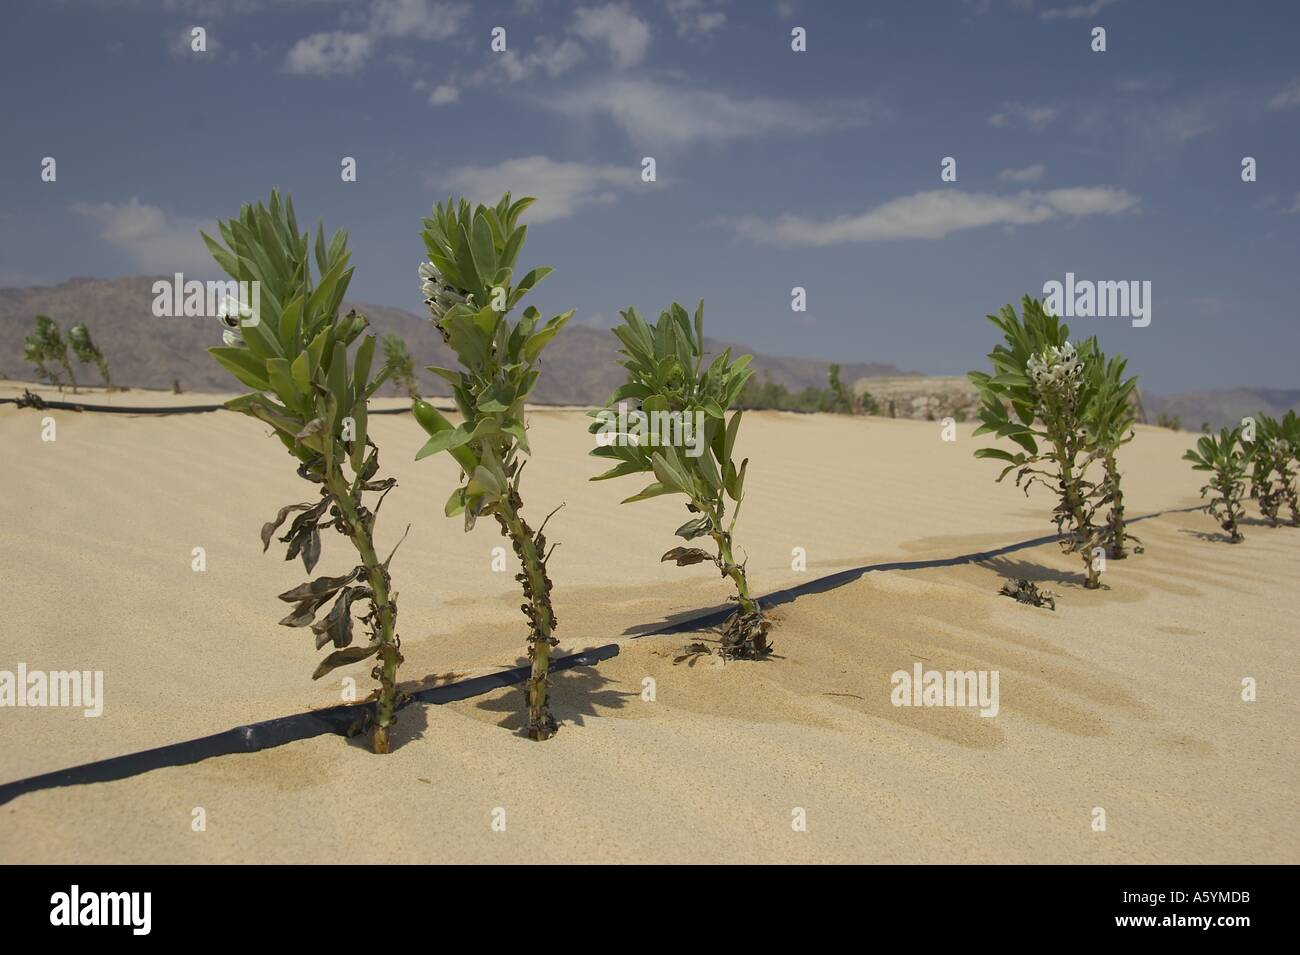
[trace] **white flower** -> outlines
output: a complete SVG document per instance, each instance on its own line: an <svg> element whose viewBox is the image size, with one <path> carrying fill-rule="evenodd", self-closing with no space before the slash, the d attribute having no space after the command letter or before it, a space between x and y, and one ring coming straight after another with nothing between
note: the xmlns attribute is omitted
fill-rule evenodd
<svg viewBox="0 0 1300 955"><path fill-rule="evenodd" d="M471 302L473 297L463 294L449 285L435 266L429 262L419 264L418 272L422 280L421 288L425 303L435 323L440 323L446 312L455 305Z"/></svg>
<svg viewBox="0 0 1300 955"><path fill-rule="evenodd" d="M254 312L247 305L243 305L236 299L227 295L223 300L217 312L217 317L224 327L223 336L223 341L227 346L238 347L244 345L240 324L256 325L258 321L247 321L254 316Z"/></svg>
<svg viewBox="0 0 1300 955"><path fill-rule="evenodd" d="M1026 371L1039 393L1045 397L1073 398L1082 387L1084 367L1073 345L1067 341L1061 346L1050 346L1040 354L1033 355L1027 360Z"/></svg>

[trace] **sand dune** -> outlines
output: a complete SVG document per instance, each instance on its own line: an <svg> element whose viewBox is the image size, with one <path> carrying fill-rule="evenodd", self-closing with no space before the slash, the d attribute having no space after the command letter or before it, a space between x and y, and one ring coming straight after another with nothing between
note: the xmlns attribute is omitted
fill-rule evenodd
<svg viewBox="0 0 1300 955"><path fill-rule="evenodd" d="M864 573L854 581L777 606L776 658L760 663L673 662L686 644L714 634L645 634L720 606L726 590L711 568L659 564L685 509L671 497L620 507L637 479L587 483L597 468L581 411L535 410L523 499L534 523L563 502L548 527L562 652L619 641L619 658L556 676L554 702L564 729L544 745L522 739L518 688L446 706L404 710L388 758L334 736L107 783L26 794L0 808L0 862L464 861L1300 862L1298 793L1300 530L1247 525L1244 544L1225 546L1205 514L1177 511L1198 503L1199 475L1179 459L1191 436L1145 426L1122 454L1130 515L1167 511L1134 526L1146 552L1108 567L1102 592L1085 591L1074 561L1050 542L975 564ZM276 594L305 580L301 565L259 550L258 529L280 506L309 497L282 450L254 421L228 413L144 418L0 408L0 571L7 586L0 667L104 670L107 701L99 719L57 708L0 710L0 782L338 702L343 673L369 689L365 665L310 682L317 657L308 635L279 627ZM770 593L853 567L978 553L1051 533L1046 497L995 484L996 465L973 459L972 424L944 443L937 422L760 413L747 415L740 451L752 459L738 534L757 593ZM440 512L455 475L444 457L413 462L424 435L407 415L371 419L385 472L400 481L379 515L379 545L387 550L412 526L392 565L409 686L519 663L526 634L513 572L492 572L493 549L504 545L491 524L466 535ZM925 668L999 671L1001 712L892 706L889 674L921 662ZM1055 614L995 595L1003 576L1028 576L1061 594ZM341 573L354 563L343 538L327 541L317 573ZM208 397L129 393L114 402L201 404ZM1242 678L1258 680L1259 701L1241 702ZM41 418L57 421L57 441L41 441ZM192 548L206 549L207 571L191 570ZM191 831L194 808L206 810L207 831ZM1093 832L1093 808L1105 808L1107 831ZM807 569L792 570L793 549L805 549ZM791 829L795 809L805 810L807 831Z"/></svg>

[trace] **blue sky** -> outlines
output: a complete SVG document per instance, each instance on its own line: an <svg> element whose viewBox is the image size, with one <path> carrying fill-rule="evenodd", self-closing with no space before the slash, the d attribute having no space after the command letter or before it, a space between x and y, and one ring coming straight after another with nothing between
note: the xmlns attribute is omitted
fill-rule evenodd
<svg viewBox="0 0 1300 955"><path fill-rule="evenodd" d="M607 325L630 303L645 313L704 297L710 334L772 353L881 362L941 375L979 367L995 338L983 315L1072 271L1081 279L1151 281L1152 324L1138 329L1122 318L1075 319L1073 329L1125 354L1153 392L1240 386L1299 387L1300 276L1300 4L1137 0L922 0L888 3L783 0L463 3L450 0L6 3L0 42L5 134L0 153L0 285L54 284L71 277L210 270L195 231L278 186L292 193L301 217L350 231L356 268L351 298L420 310L418 227L434 199L452 192L493 200L503 188L538 196L523 264L557 267L537 296L539 306ZM1242 157L1258 160L1258 182L1241 182ZM342 157L357 158L357 182L340 181ZM792 287L807 289L808 312L791 312ZM190 50L191 27L207 30L207 53ZM957 182L940 181L940 161L957 159ZM40 181L44 156L57 159L57 182ZM644 156L655 157L658 182L641 182ZM493 27L505 27L507 52L490 50ZM1106 53L1089 49L1095 26L1106 28ZM793 28L807 30L807 52L790 50Z"/></svg>

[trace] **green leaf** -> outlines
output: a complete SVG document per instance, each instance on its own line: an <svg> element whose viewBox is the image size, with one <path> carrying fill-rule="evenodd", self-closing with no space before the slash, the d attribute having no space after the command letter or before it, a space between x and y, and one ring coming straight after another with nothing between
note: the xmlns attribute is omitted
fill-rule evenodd
<svg viewBox="0 0 1300 955"><path fill-rule="evenodd" d="M543 349L556 335L573 315L575 310L570 310L549 320L543 328L528 338L524 347L524 358L530 364L535 361Z"/></svg>
<svg viewBox="0 0 1300 955"><path fill-rule="evenodd" d="M270 387L265 362L254 356L247 348L220 346L207 349L213 358L243 384L259 391L267 391Z"/></svg>
<svg viewBox="0 0 1300 955"><path fill-rule="evenodd" d="M627 498L620 502L625 504L640 501L667 494L676 493L680 493L676 488L670 487L658 482L649 485L637 494Z"/></svg>
<svg viewBox="0 0 1300 955"><path fill-rule="evenodd" d="M376 336L368 335L363 340L357 350L354 362L353 381L355 401L364 401L366 397L365 389L369 381L370 372L376 345Z"/></svg>
<svg viewBox="0 0 1300 955"><path fill-rule="evenodd" d="M470 238L470 249L479 283L486 289L490 289L497 269L497 260L491 228L485 216L481 212L473 219Z"/></svg>
<svg viewBox="0 0 1300 955"><path fill-rule="evenodd" d="M976 450L973 456L977 458L988 459L994 459L1017 464L1023 463L1024 455L1016 455L1002 449L994 448L982 448Z"/></svg>
<svg viewBox="0 0 1300 955"><path fill-rule="evenodd" d="M744 459L738 471L734 471L728 474L730 479L726 483L727 494L731 497L733 501L740 502L743 497L743 486L748 463L748 459Z"/></svg>
<svg viewBox="0 0 1300 955"><path fill-rule="evenodd" d="M266 365L271 388L289 409L300 414L305 414L308 409L306 403L307 393L298 389L291 374L289 362L283 358L272 358L267 361Z"/></svg>
<svg viewBox="0 0 1300 955"><path fill-rule="evenodd" d="M465 489L461 487L457 487L452 493L445 504L444 510L445 516L450 517L463 512L465 507Z"/></svg>
<svg viewBox="0 0 1300 955"><path fill-rule="evenodd" d="M415 456L417 461L441 451L448 451L460 447L468 442L471 436L464 423L455 429L441 431L431 437Z"/></svg>
<svg viewBox="0 0 1300 955"><path fill-rule="evenodd" d="M466 496L488 496L495 497L500 495L502 491L502 486L494 475L486 468L480 465L474 469L466 486Z"/></svg>
<svg viewBox="0 0 1300 955"><path fill-rule="evenodd" d="M637 461L623 461L609 470L599 475L589 478L589 480L594 481L604 480L629 474L640 473L650 469L649 467Z"/></svg>

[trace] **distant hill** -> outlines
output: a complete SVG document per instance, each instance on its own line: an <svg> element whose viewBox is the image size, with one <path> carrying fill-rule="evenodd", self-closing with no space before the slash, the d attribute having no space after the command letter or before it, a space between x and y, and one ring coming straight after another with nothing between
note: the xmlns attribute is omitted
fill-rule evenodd
<svg viewBox="0 0 1300 955"><path fill-rule="evenodd" d="M34 314L49 314L65 329L84 320L107 357L116 383L134 387L170 389L175 378L185 391L231 391L235 382L207 356L204 349L220 341L218 325L212 319L156 318L151 313L153 277L128 277L113 279L74 278L57 286L0 290L0 378L31 380L35 372L22 361L22 339L31 330ZM533 396L539 403L602 405L623 379L617 363L617 341L610 331L571 323L547 350L543 359L545 371ZM841 379L877 396L883 414L892 406L897 417L939 417L974 413L974 391L962 377L932 378L877 362L842 362ZM1141 394L1147 422L1155 423L1161 414L1178 418L1183 428L1198 431L1204 422L1216 428L1238 423L1242 416L1262 412L1275 416L1300 407L1300 389L1239 388L1168 395ZM349 302L344 304L367 315L376 333L395 332L403 337L415 359L426 395L448 395L444 382L422 371L425 365L452 365L452 356L427 318L400 308ZM826 387L829 362L756 353L753 365L758 373L794 392L810 386ZM94 368L77 371L88 384L99 382ZM709 340L710 349L721 351L726 344ZM746 347L732 344L735 353L753 353Z"/></svg>
<svg viewBox="0 0 1300 955"><path fill-rule="evenodd" d="M1226 390L1189 392L1170 396L1143 395L1148 421L1154 424L1161 415L1178 419L1182 429L1199 430L1204 422L1215 428L1238 425L1244 416L1263 413L1277 418L1289 410L1300 412L1300 389L1264 389L1239 388Z"/></svg>
<svg viewBox="0 0 1300 955"><path fill-rule="evenodd" d="M30 331L35 314L49 314L65 330L78 321L85 321L107 357L115 383L135 387L170 389L175 378L185 391L224 391L236 388L234 380L208 357L204 349L221 341L216 320L189 318L155 318L151 312L153 277L128 277L113 279L74 278L57 286L0 290L0 378L33 379L34 371L22 361L22 340ZM617 341L610 331L571 323L547 350L543 358L544 370L533 396L538 403L602 405L623 380L617 361ZM400 308L349 302L343 307L357 309L369 318L375 333L396 332L407 342L428 395L449 394L443 381L422 371L425 365L451 365L453 357L428 319ZM757 373L794 391L810 386L826 387L829 362L757 354L753 363ZM843 380L907 374L890 364L841 362ZM85 367L85 382L98 383L94 369ZM709 341L709 346L720 352L725 344Z"/></svg>

